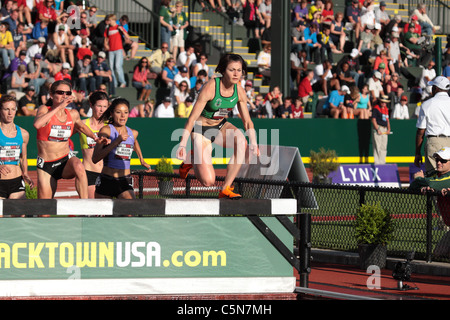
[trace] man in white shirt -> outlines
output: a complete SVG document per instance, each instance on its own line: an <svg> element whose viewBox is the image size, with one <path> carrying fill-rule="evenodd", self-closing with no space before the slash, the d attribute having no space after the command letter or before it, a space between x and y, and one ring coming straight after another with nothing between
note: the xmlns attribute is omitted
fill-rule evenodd
<svg viewBox="0 0 450 320"><path fill-rule="evenodd" d="M177 73L174 77L174 83L177 88L179 88L179 86L182 81L186 81L188 84L190 90L190 81L188 69L186 66L181 66L179 69L179 73Z"/></svg>
<svg viewBox="0 0 450 320"><path fill-rule="evenodd" d="M328 94L328 86L329 82L333 77L333 75L331 71L332 67L331 62L327 60L322 63L323 64L318 64L314 69L314 76L312 80L311 79L311 84L313 87L313 89L319 90L323 91L325 96L329 95Z"/></svg>
<svg viewBox="0 0 450 320"><path fill-rule="evenodd" d="M27 64L30 63L37 53L42 55L42 52L43 48L46 44L46 39L43 37L39 37L38 39L38 43L37 43L33 45L28 48L25 60Z"/></svg>
<svg viewBox="0 0 450 320"><path fill-rule="evenodd" d="M193 67L196 63L196 59L197 59L194 51L194 47L190 45L188 45L185 51L179 53L176 65L179 67L181 66L185 66L189 68Z"/></svg>
<svg viewBox="0 0 450 320"><path fill-rule="evenodd" d="M165 97L161 104L159 104L155 110L153 117L158 118L174 118L175 114L174 109L172 103L171 104L172 100L170 97Z"/></svg>
<svg viewBox="0 0 450 320"><path fill-rule="evenodd" d="M419 85L423 90L426 89L428 82L432 80L437 76L436 71L434 67L435 67L435 62L431 60L428 65L426 69L425 67L422 71L421 79L420 80Z"/></svg>
<svg viewBox="0 0 450 320"><path fill-rule="evenodd" d="M419 167L422 162L421 149L425 135L427 138L425 149L425 169L428 173L436 168L436 163L432 155L443 147L450 144L450 98L448 94L450 87L450 80L442 76L438 76L427 84L432 87L432 98L423 102L416 125L417 128L416 139L415 165Z"/></svg>
<svg viewBox="0 0 450 320"><path fill-rule="evenodd" d="M384 92L383 87L381 82L382 78L382 76L380 72L379 71L375 71L373 76L367 81L368 87L370 93L371 103L373 103L382 95L384 95Z"/></svg>

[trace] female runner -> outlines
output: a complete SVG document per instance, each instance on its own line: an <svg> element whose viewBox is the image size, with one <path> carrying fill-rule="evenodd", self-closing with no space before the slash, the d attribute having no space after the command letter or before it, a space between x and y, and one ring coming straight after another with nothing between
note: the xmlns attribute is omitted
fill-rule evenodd
<svg viewBox="0 0 450 320"><path fill-rule="evenodd" d="M229 111L237 105L245 130L249 137L249 150L252 155L260 156L256 140L256 134L247 107L247 96L240 83L241 78L247 72L246 64L240 55L232 54L226 54L221 59L215 71L223 75L207 82L202 89L189 117L177 151L177 157L184 161L179 169L181 178L186 178L189 171L192 167L198 180L205 186L212 186L215 182L215 173L212 163L212 141L222 147L233 148L233 154L227 167L227 172L222 190L219 194L219 198L240 199L241 195L233 191L232 184L247 156L247 142L243 133L226 120ZM190 135L194 152L186 153L186 147Z"/></svg>
<svg viewBox="0 0 450 320"><path fill-rule="evenodd" d="M103 168L103 160L95 164L92 161L92 156L96 143L93 139L80 132L80 144L83 156L83 164L85 168L88 181L88 198L95 198L95 184L96 180ZM101 91L96 91L90 95L89 100L90 106L92 110L92 117L82 121L89 127L96 136L101 128L105 125L105 121L101 121L100 119L109 106L109 102L108 95Z"/></svg>
<svg viewBox="0 0 450 320"><path fill-rule="evenodd" d="M26 199L25 182L33 188L33 181L28 177L27 152L27 147L29 139L29 133L15 124L14 121L17 109L17 103L15 98L6 94L0 98L0 199Z"/></svg>
<svg viewBox="0 0 450 320"><path fill-rule="evenodd" d="M107 145L103 145L97 144L94 149L92 160L94 164L103 159L103 167L100 175L97 180L95 192L95 198L107 198L134 199L135 197L130 172L130 160L134 150L140 161L141 165L150 170L150 166L145 162L137 138L139 132L126 126L129 115L130 106L128 100L121 98L114 99L110 106L104 113L100 119L101 121L108 120L108 125L101 128L98 134L99 138L110 139L111 143Z"/></svg>

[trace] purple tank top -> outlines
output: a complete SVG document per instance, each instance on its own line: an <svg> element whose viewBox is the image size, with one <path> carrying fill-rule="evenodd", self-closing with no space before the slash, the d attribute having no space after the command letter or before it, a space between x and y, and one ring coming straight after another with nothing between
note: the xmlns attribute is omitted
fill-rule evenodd
<svg viewBox="0 0 450 320"><path fill-rule="evenodd" d="M104 165L110 168L117 169L130 169L130 160L134 149L134 145L135 141L131 128L126 127L129 136L127 140L121 142L117 147L112 150L104 160ZM119 134L115 127L111 124L109 124L110 129L111 133L110 136L111 142L118 138Z"/></svg>

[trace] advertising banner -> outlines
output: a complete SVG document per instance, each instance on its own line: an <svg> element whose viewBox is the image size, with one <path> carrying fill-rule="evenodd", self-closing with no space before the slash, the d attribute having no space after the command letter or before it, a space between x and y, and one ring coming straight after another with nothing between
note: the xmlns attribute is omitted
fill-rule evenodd
<svg viewBox="0 0 450 320"><path fill-rule="evenodd" d="M3 280L75 280L106 279L112 284L115 279L156 279L276 277L293 277L293 268L252 224L246 217L158 217L138 218L134 217L120 218L90 217L88 218L3 218L0 227L0 290ZM264 221L277 235L289 249L293 247L292 237L274 217L263 217Z"/></svg>
<svg viewBox="0 0 450 320"><path fill-rule="evenodd" d="M388 187L401 187L401 184L398 172L398 168L396 164L377 165L369 164L364 164L362 165L341 165L338 170L330 173L329 177L331 177L333 183L355 185L373 186Z"/></svg>

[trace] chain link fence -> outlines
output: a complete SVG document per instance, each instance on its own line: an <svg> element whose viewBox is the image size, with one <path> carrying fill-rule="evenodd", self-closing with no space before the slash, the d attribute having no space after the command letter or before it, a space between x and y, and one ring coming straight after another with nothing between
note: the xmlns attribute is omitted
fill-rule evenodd
<svg viewBox="0 0 450 320"><path fill-rule="evenodd" d="M288 198L296 198L298 202L298 212L311 213L311 240L313 248L317 248L357 252L357 243L354 236L353 225L355 215L361 204L379 203L391 216L395 223L395 229L394 240L387 245L388 255L392 257L404 258L407 253L415 250L415 258L428 261L450 262L450 197L444 197L432 192L425 194L418 193L404 188L390 188L308 183L249 179L236 178L234 182L235 190L246 198L259 199ZM146 199L157 198L217 198L224 181L224 177L216 177L216 184L211 187L204 187L192 174L185 180L174 174L134 171L132 174L137 198Z"/></svg>

